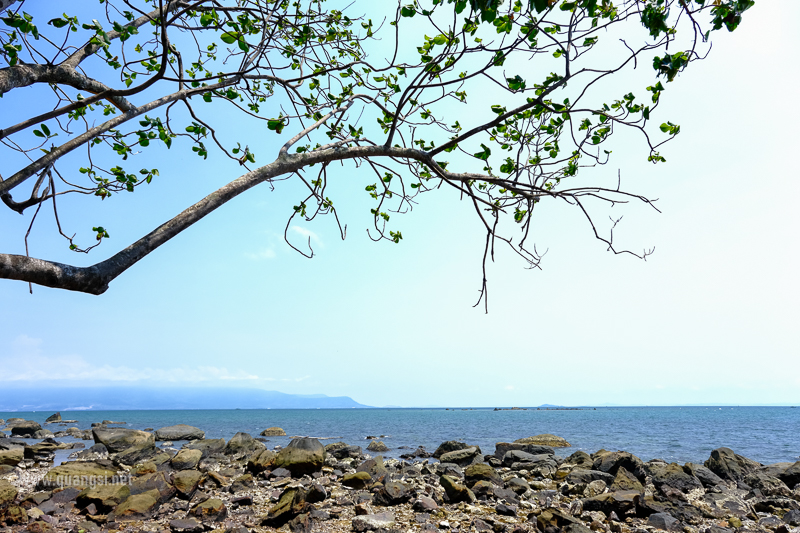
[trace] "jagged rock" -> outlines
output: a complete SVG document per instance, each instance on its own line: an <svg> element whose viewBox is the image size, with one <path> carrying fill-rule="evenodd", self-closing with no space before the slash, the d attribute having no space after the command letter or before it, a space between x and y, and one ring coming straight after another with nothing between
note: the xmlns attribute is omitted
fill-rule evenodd
<svg viewBox="0 0 800 533"><path fill-rule="evenodd" d="M286 447L279 451L274 460L274 466L288 469L293 475L298 477L306 474L310 474L321 470L325 460L325 451L323 446L317 439L311 438L295 438Z"/></svg>
<svg viewBox="0 0 800 533"><path fill-rule="evenodd" d="M616 480L614 476L608 473L597 470L589 470L581 468L574 468L566 478L566 482L573 485L580 484L587 484L596 480L602 480L608 485L612 484Z"/></svg>
<svg viewBox="0 0 800 533"><path fill-rule="evenodd" d="M170 529L175 533L201 533L204 531L203 524L192 518L187 518L185 519L176 519L169 522Z"/></svg>
<svg viewBox="0 0 800 533"><path fill-rule="evenodd" d="M13 448L9 450L0 450L0 465L16 466L22 461L24 457L24 453L23 448Z"/></svg>
<svg viewBox="0 0 800 533"><path fill-rule="evenodd" d="M199 472L195 470L184 470L174 474L172 480L172 484L178 492L178 496L184 499L190 499L198 487L203 475Z"/></svg>
<svg viewBox="0 0 800 533"><path fill-rule="evenodd" d="M343 442L327 444L325 447L326 454L330 455L340 460L347 458L357 458L364 454L363 453L361 446L349 445Z"/></svg>
<svg viewBox="0 0 800 533"><path fill-rule="evenodd" d="M573 468L581 468L589 470L593 469L593 465L594 461L589 454L580 450L575 452L566 458L564 462L565 465L574 465Z"/></svg>
<svg viewBox="0 0 800 533"><path fill-rule="evenodd" d="M641 481L644 479L644 464L639 458L634 455L624 451L612 452L599 451L591 457L594 457L593 469L608 473L615 476L620 467L624 468L634 475Z"/></svg>
<svg viewBox="0 0 800 533"><path fill-rule="evenodd" d="M222 453L226 446L225 439L222 438L218 439L209 439L197 440L184 444L182 448L185 449L196 449L202 451L202 458L204 459L211 455Z"/></svg>
<svg viewBox="0 0 800 533"><path fill-rule="evenodd" d="M663 467L653 468L651 471L652 481L656 488L664 494L668 493L667 488L675 489L683 493L687 493L695 489L702 488L702 484L699 479L685 472L683 468L676 463L671 463Z"/></svg>
<svg viewBox="0 0 800 533"><path fill-rule="evenodd" d="M310 513L302 513L290 520L288 523L289 530L293 533L311 533L312 529L310 517Z"/></svg>
<svg viewBox="0 0 800 533"><path fill-rule="evenodd" d="M800 526L800 510L791 510L784 514L783 521L791 526L795 527Z"/></svg>
<svg viewBox="0 0 800 533"><path fill-rule="evenodd" d="M656 513L648 516L648 525L649 525L658 529L668 531L678 531L682 530L682 524L677 519L666 513Z"/></svg>
<svg viewBox="0 0 800 533"><path fill-rule="evenodd" d="M580 524L580 521L574 517L557 509L552 508L546 509L536 517L536 524L540 531L545 531L547 527L559 528L563 528L571 524Z"/></svg>
<svg viewBox="0 0 800 533"><path fill-rule="evenodd" d="M194 506L189 512L190 515L200 518L203 522L220 522L224 520L227 515L227 509L222 500L215 498L210 498Z"/></svg>
<svg viewBox="0 0 800 533"><path fill-rule="evenodd" d="M342 485L356 489L365 489L372 483L372 479L369 473L364 471L345 474L341 481Z"/></svg>
<svg viewBox="0 0 800 533"><path fill-rule="evenodd" d="M62 418L60 412L58 412L52 415L51 415L47 418L45 422L48 423L52 423L61 422Z"/></svg>
<svg viewBox="0 0 800 533"><path fill-rule="evenodd" d="M684 466L684 470L698 478L704 487L708 488L726 484L725 481L705 466L693 463L686 463Z"/></svg>
<svg viewBox="0 0 800 533"><path fill-rule="evenodd" d="M517 517L517 507L512 505L507 505L502 503L498 503L495 507L495 510L498 515Z"/></svg>
<svg viewBox="0 0 800 533"><path fill-rule="evenodd" d="M318 503L323 501L328 498L328 494L324 487L318 483L313 483L309 488L306 493L306 501L309 503Z"/></svg>
<svg viewBox="0 0 800 533"><path fill-rule="evenodd" d="M159 441L196 440L203 440L205 437L205 433L198 428L183 424L176 425L159 428L154 434L155 440Z"/></svg>
<svg viewBox="0 0 800 533"><path fill-rule="evenodd" d="M353 530L359 533L374 530L390 530L395 524L395 519L393 514L387 512L385 513L356 516L352 521L352 526Z"/></svg>
<svg viewBox="0 0 800 533"><path fill-rule="evenodd" d="M386 506L392 506L401 504L410 501L411 495L405 485L392 481L388 481L376 492L373 498L373 503L377 505Z"/></svg>
<svg viewBox="0 0 800 533"><path fill-rule="evenodd" d="M234 494L245 491L253 489L255 485L252 474L245 474L240 476L234 480L230 487L230 492Z"/></svg>
<svg viewBox="0 0 800 533"><path fill-rule="evenodd" d="M441 443L433 453L433 457L438 459L445 453L465 449L471 447L464 442L456 441L446 441Z"/></svg>
<svg viewBox="0 0 800 533"><path fill-rule="evenodd" d="M763 497L750 500L748 501L752 503L753 509L757 512L763 512L780 515L791 510L800 510L800 504L795 499L778 497Z"/></svg>
<svg viewBox="0 0 800 533"><path fill-rule="evenodd" d="M5 480L0 480L0 509L2 509L13 503L18 493L17 488L12 485L12 484Z"/></svg>
<svg viewBox="0 0 800 533"><path fill-rule="evenodd" d="M271 527L278 528L290 521L294 517L304 512L307 506L305 499L305 491L300 487L289 487L281 495L278 503L269 510L267 516L262 520L262 524Z"/></svg>
<svg viewBox="0 0 800 533"><path fill-rule="evenodd" d="M473 485L470 488L479 500L484 500L494 495L494 490L498 487L489 481L482 480L478 481Z"/></svg>
<svg viewBox="0 0 800 533"><path fill-rule="evenodd" d="M469 447L464 449L443 453L439 458L440 462L445 463L452 463L457 464L460 466L466 466L482 460L483 457L479 448L477 447Z"/></svg>
<svg viewBox="0 0 800 533"><path fill-rule="evenodd" d="M434 465L434 471L438 476L444 475L448 475L460 479L464 479L464 474L462 469L458 465L451 463L438 463Z"/></svg>
<svg viewBox="0 0 800 533"><path fill-rule="evenodd" d="M448 499L451 503L466 502L471 503L476 501L476 497L472 491L464 485L460 483L457 479L447 475L444 475L439 478L439 483L444 489Z"/></svg>
<svg viewBox="0 0 800 533"><path fill-rule="evenodd" d="M23 421L14 423L14 425L9 424L9 429L10 427L12 437L35 438L34 434L42 429L41 425L34 421L23 420Z"/></svg>
<svg viewBox="0 0 800 533"><path fill-rule="evenodd" d="M190 449L182 449L171 459L170 463L175 470L188 470L196 468L202 457L202 453L200 450Z"/></svg>
<svg viewBox="0 0 800 533"><path fill-rule="evenodd" d="M710 458L703 464L708 468L723 479L734 481L743 481L746 475L758 471L762 465L756 462L734 453L730 448L722 447L712 451Z"/></svg>
<svg viewBox="0 0 800 533"><path fill-rule="evenodd" d="M755 516L753 509L749 503L739 496L733 491L726 490L721 492L708 492L701 497L695 505L700 506L702 511L706 516L714 518L722 518L733 515L739 517L744 517L750 515Z"/></svg>
<svg viewBox="0 0 800 533"><path fill-rule="evenodd" d="M514 440L514 443L525 444L532 444L551 447L571 447L571 444L567 442L564 438L551 434L541 434L533 436Z"/></svg>
<svg viewBox="0 0 800 533"><path fill-rule="evenodd" d="M552 447L535 444L514 443L498 442L495 446L495 451L493 455L498 459L502 460L507 452L513 450L520 450L534 455L545 454L555 455ZM588 465L591 466L591 461ZM580 452L585 454L585 452Z"/></svg>
<svg viewBox="0 0 800 533"><path fill-rule="evenodd" d="M524 469L544 477L552 477L558 469L558 465L552 455L544 454L534 455L518 450L512 450L507 452L503 459L503 465L509 467L513 470L519 470Z"/></svg>
<svg viewBox="0 0 800 533"><path fill-rule="evenodd" d="M119 521L141 520L150 518L159 506L159 493L156 489L143 493L131 496L118 505L112 512L113 517Z"/></svg>
<svg viewBox="0 0 800 533"><path fill-rule="evenodd" d="M112 483L118 480L117 469L108 461L101 460L96 462L86 461L74 461L66 462L49 470L45 476L37 483L36 490L50 490L58 487L68 486L83 489L90 485L94 485L101 482L106 483Z"/></svg>
<svg viewBox="0 0 800 533"><path fill-rule="evenodd" d="M145 462L154 459L159 452L154 443L138 445L128 448L113 456L113 459L116 463L124 465L133 465Z"/></svg>
<svg viewBox="0 0 800 533"><path fill-rule="evenodd" d="M777 477L759 471L749 474L744 478L744 482L755 491L759 491L763 496L775 496L793 498L794 494L784 482Z"/></svg>
<svg viewBox="0 0 800 533"><path fill-rule="evenodd" d="M140 494L156 489L159 493L159 500L162 504L176 495L177 489L173 485L169 483L164 472L155 472L142 475L133 479L130 484L131 495Z"/></svg>
<svg viewBox="0 0 800 533"><path fill-rule="evenodd" d="M4 510L0 509L0 519L8 525L22 524L26 524L29 519L27 512L24 508L18 505L10 505Z"/></svg>
<svg viewBox="0 0 800 533"><path fill-rule="evenodd" d="M644 491L643 486L635 476L623 467L619 467L616 476L610 486L610 490L615 491Z"/></svg>
<svg viewBox="0 0 800 533"><path fill-rule="evenodd" d="M242 432L238 432L230 440L225 447L224 452L225 455L249 455L258 450L265 448L264 444L256 440L249 434Z"/></svg>
<svg viewBox="0 0 800 533"><path fill-rule="evenodd" d="M265 449L254 452L247 460L246 470L256 475L266 471L272 468L274 459L276 455L273 451Z"/></svg>
<svg viewBox="0 0 800 533"><path fill-rule="evenodd" d="M110 453L117 453L132 448L154 447L155 440L153 434L146 432L132 429L122 428L108 428L96 427L92 431L94 442L104 444Z"/></svg>
<svg viewBox="0 0 800 533"><path fill-rule="evenodd" d="M488 481L496 485L501 486L503 483L502 479L495 469L488 465L483 463L479 463L467 467L464 472L465 480L468 487L472 488L473 485L479 481L483 480Z"/></svg>
<svg viewBox="0 0 800 533"><path fill-rule="evenodd" d="M367 451L378 452L384 452L389 451L389 447L382 441L373 440L367 447Z"/></svg>
<svg viewBox="0 0 800 533"><path fill-rule="evenodd" d="M356 472L367 472L370 476L373 482L382 482L389 477L388 471L384 465L382 456L376 456L375 458L366 460L356 468Z"/></svg>
<svg viewBox="0 0 800 533"><path fill-rule="evenodd" d="M783 473L778 476L789 487L793 488L800 483L800 461L793 464L786 469Z"/></svg>
<svg viewBox="0 0 800 533"><path fill-rule="evenodd" d="M262 436L286 436L286 432L282 428L278 427L271 427L264 430L259 434Z"/></svg>
<svg viewBox="0 0 800 533"><path fill-rule="evenodd" d="M619 516L624 516L627 512L635 509L641 493L637 491L616 491L603 494L583 500L583 507L584 511L600 511L608 515L613 511Z"/></svg>
<svg viewBox="0 0 800 533"><path fill-rule="evenodd" d="M514 477L506 481L505 488L511 490L515 493L520 495L524 493L531 488L527 481L523 479L518 477ZM605 483L603 486L605 487Z"/></svg>

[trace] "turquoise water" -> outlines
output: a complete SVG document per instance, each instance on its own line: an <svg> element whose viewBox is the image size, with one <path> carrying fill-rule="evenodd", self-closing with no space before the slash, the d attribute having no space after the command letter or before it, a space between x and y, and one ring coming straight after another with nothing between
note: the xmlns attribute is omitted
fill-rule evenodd
<svg viewBox="0 0 800 533"><path fill-rule="evenodd" d="M392 450L384 456L397 456L405 451L397 448L404 446L415 448L420 445L432 452L444 440L460 440L479 445L484 453L492 453L496 442L507 441L542 433L552 433L568 439L573 447L559 450L559 455L568 455L579 449L591 453L601 449L630 451L644 460L656 458L679 462L704 462L715 448L726 446L740 454L765 464L800 460L800 408L776 407L622 407L575 410L536 410L494 411L490 409L462 410L458 409L255 410L95 411L63 411L61 417L78 420L77 427L83 429L103 420L125 421L127 427L138 429L155 428L182 423L198 427L205 431L207 438L229 438L240 430L256 436L264 429L273 426L284 427L288 437L269 437L269 445L285 445L292 436L309 436L367 446L366 436L387 435L382 439ZM19 417L43 422L50 412L19 413L0 413L0 418ZM49 425L48 429L56 431L60 426Z"/></svg>

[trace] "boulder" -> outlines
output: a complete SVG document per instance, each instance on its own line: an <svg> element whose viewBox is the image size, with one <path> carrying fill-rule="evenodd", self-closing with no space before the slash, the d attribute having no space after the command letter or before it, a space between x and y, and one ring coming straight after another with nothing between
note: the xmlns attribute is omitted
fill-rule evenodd
<svg viewBox="0 0 800 533"><path fill-rule="evenodd" d="M189 512L189 514L198 518L205 522L221 522L227 517L227 509L222 500L215 498L210 498L194 506Z"/></svg>
<svg viewBox="0 0 800 533"><path fill-rule="evenodd" d="M170 520L169 525L172 532L177 533L202 533L204 530L203 524L192 518L187 518L183 519L178 519Z"/></svg>
<svg viewBox="0 0 800 533"><path fill-rule="evenodd" d="M382 441L373 440L367 447L367 451L378 452L384 452L389 451L389 447Z"/></svg>
<svg viewBox="0 0 800 533"><path fill-rule="evenodd" d="M348 487L356 489L365 489L372 483L372 479L369 473L364 471L359 472L345 474L342 479L341 484Z"/></svg>
<svg viewBox="0 0 800 533"><path fill-rule="evenodd" d="M181 449L171 460L171 465L176 470L188 470L195 469L202 457L202 453L200 450L188 449Z"/></svg>
<svg viewBox="0 0 800 533"><path fill-rule="evenodd" d="M177 490L168 480L164 472L153 472L136 477L130 483L130 490L133 495L144 493L156 489L159 493L159 502L164 503L176 495Z"/></svg>
<svg viewBox="0 0 800 533"><path fill-rule="evenodd" d="M580 521L574 517L560 510L553 508L546 509L536 517L536 524L540 531L544 531L549 527L560 529L564 528L572 524L580 524Z"/></svg>
<svg viewBox="0 0 800 533"><path fill-rule="evenodd" d="M424 495L420 495L417 499L412 505L412 509L419 512L427 513L431 511L434 511L439 508L439 507L435 500L429 497Z"/></svg>
<svg viewBox="0 0 800 533"><path fill-rule="evenodd" d="M608 485L612 484L615 478L613 475L596 470L589 470L581 468L574 468L566 477L566 482L573 485L580 484L587 484L597 480L602 480Z"/></svg>
<svg viewBox="0 0 800 533"><path fill-rule="evenodd" d="M343 442L327 444L325 447L326 454L334 457L340 460L347 458L357 458L363 455L363 451L360 446L350 445Z"/></svg>
<svg viewBox="0 0 800 533"><path fill-rule="evenodd" d="M573 465L573 469L574 467L581 468L591 470L593 468L594 461L590 455L583 451L580 450L575 452L569 456L564 460L564 465Z"/></svg>
<svg viewBox="0 0 800 533"><path fill-rule="evenodd" d="M800 461L793 464L786 469L783 473L778 476L789 487L793 488L800 483Z"/></svg>
<svg viewBox="0 0 800 533"><path fill-rule="evenodd" d="M282 428L278 427L271 427L264 430L259 434L262 436L286 436L286 432Z"/></svg>
<svg viewBox="0 0 800 533"><path fill-rule="evenodd" d="M433 454L433 457L439 459L441 455L445 453L463 449L471 447L464 442L456 441L447 441L440 444Z"/></svg>
<svg viewBox="0 0 800 533"><path fill-rule="evenodd" d="M383 461L383 457L379 455L372 459L368 459L362 463L356 468L356 472L367 472L371 477L372 481L377 482L382 482L389 477L388 471L384 465Z"/></svg>
<svg viewBox="0 0 800 533"><path fill-rule="evenodd" d="M130 486L122 484L108 484L106 485L98 485L92 488L88 488L79 493L76 499L77 506L83 509L93 503L100 514L106 514L111 511L131 495Z"/></svg>
<svg viewBox="0 0 800 533"><path fill-rule="evenodd" d="M15 422L13 426L9 424L11 431L11 435L13 436L25 438L35 438L34 434L42 429L41 425L34 421L29 421L25 420L20 422Z"/></svg>
<svg viewBox="0 0 800 533"><path fill-rule="evenodd" d="M119 521L141 520L151 518L159 505L159 500L160 496L158 490L153 490L139 494L132 495L117 506L112 512L113 518Z"/></svg>
<svg viewBox="0 0 800 533"><path fill-rule="evenodd" d="M107 461L101 460L96 462L86 461L74 461L66 462L49 470L36 486L37 490L50 490L61 487L71 487L83 489L91 485L106 483L123 482L123 476L117 476L117 471L113 464Z"/></svg>
<svg viewBox="0 0 800 533"><path fill-rule="evenodd" d="M302 487L289 487L281 495L277 504L268 511L267 515L262 521L262 525L277 528L282 526L306 510L308 506L305 500L305 492Z"/></svg>
<svg viewBox="0 0 800 533"><path fill-rule="evenodd" d="M751 505L734 491L726 489L719 492L708 492L702 496L695 504L702 507L704 515L715 518L726 518L732 516L740 517L752 516L756 516Z"/></svg>
<svg viewBox="0 0 800 533"><path fill-rule="evenodd" d="M693 490L702 488L702 484L699 479L690 474L686 473L683 468L676 463L671 463L663 467L656 467L651 470L652 481L655 486L661 493L666 495L669 491L667 489L673 489L685 494Z"/></svg>
<svg viewBox="0 0 800 533"><path fill-rule="evenodd" d="M466 466L478 461L478 462L482 461L483 457L479 448L477 447L469 447L464 449L443 453L439 458L440 462L445 463L452 463L457 464L460 466Z"/></svg>
<svg viewBox="0 0 800 533"><path fill-rule="evenodd" d="M237 432L230 440L225 447L224 452L225 455L249 455L258 450L265 448L264 444L256 440L250 435L243 432Z"/></svg>
<svg viewBox="0 0 800 533"><path fill-rule="evenodd" d="M243 492L248 490L252 490L255 486L252 474L244 474L235 479L231 485L229 489L231 493L235 494L239 492Z"/></svg>
<svg viewBox="0 0 800 533"><path fill-rule="evenodd" d="M150 448L154 447L155 440L153 434L146 432L132 429L122 428L107 428L97 427L92 430L94 442L104 444L110 453L116 453L133 448Z"/></svg>
<svg viewBox="0 0 800 533"><path fill-rule="evenodd" d="M473 492L455 478L447 475L444 475L439 478L440 485L444 488L446 496L451 503L465 502L470 503L477 501Z"/></svg>
<svg viewBox="0 0 800 533"><path fill-rule="evenodd" d="M531 488L527 481L523 479L518 477L514 477L506 481L505 486L508 489L519 495L524 493ZM604 483L601 481L596 481L592 483ZM603 484L604 489L606 484Z"/></svg>
<svg viewBox="0 0 800 533"><path fill-rule="evenodd" d="M195 470L184 470L174 474L172 478L172 484L178 492L178 496L184 499L190 499L198 487L203 475L199 472Z"/></svg>
<svg viewBox="0 0 800 533"><path fill-rule="evenodd" d="M57 412L46 419L45 423L52 423L61 422L62 418L60 412Z"/></svg>
<svg viewBox="0 0 800 533"><path fill-rule="evenodd" d="M265 449L254 452L247 460L246 470L257 475L272 468L274 459L276 456L275 452Z"/></svg>
<svg viewBox="0 0 800 533"><path fill-rule="evenodd" d="M636 456L628 452L621 451L615 452L609 452L601 451L594 455L593 469L608 473L615 476L619 468L624 468L629 472L635 475L640 481L644 480L644 463Z"/></svg>
<svg viewBox="0 0 800 533"><path fill-rule="evenodd" d="M16 505L11 505L4 510L0 509L0 519L8 525L23 524L27 524L29 520L29 517L26 510L22 506Z"/></svg>
<svg viewBox="0 0 800 533"><path fill-rule="evenodd" d="M286 468L296 477L320 471L324 463L325 457L325 451L323 446L317 439L311 438L295 438L286 447L280 450L274 460L274 466L279 467Z"/></svg>
<svg viewBox="0 0 800 533"><path fill-rule="evenodd" d="M24 449L20 447L7 450L0 451L0 465L16 466L23 460L24 456Z"/></svg>
<svg viewBox="0 0 800 533"><path fill-rule="evenodd" d="M638 501L641 495L639 491L616 491L602 494L583 500L583 507L584 511L600 511L609 516L613 511L618 516L623 516L629 511L636 509Z"/></svg>
<svg viewBox="0 0 800 533"><path fill-rule="evenodd" d="M638 491L640 492L644 490L643 486L635 476L623 467L619 467L616 476L610 486L610 490L615 491Z"/></svg>
<svg viewBox="0 0 800 533"><path fill-rule="evenodd" d="M226 447L225 439L222 438L218 439L209 439L197 440L184 444L182 448L185 449L196 449L202 451L202 458L204 459L211 455L222 453Z"/></svg>
<svg viewBox="0 0 800 533"><path fill-rule="evenodd" d="M688 473L698 478L704 487L708 488L726 484L725 481L705 466L693 463L686 463L684 466L684 470Z"/></svg>
<svg viewBox="0 0 800 533"><path fill-rule="evenodd" d="M534 455L545 454L555 455L552 447L534 444L514 443L498 442L495 446L495 451L493 455L498 459L502 460L504 456L508 451L515 450L520 450Z"/></svg>
<svg viewBox="0 0 800 533"><path fill-rule="evenodd" d="M17 488L12 485L12 484L5 480L0 480L0 510L8 506L13 503L18 493Z"/></svg>
<svg viewBox="0 0 800 533"><path fill-rule="evenodd" d="M553 455L545 454L534 455L520 450L512 450L507 452L503 459L503 465L515 470L525 469L533 473L543 477L552 477L558 469L558 465L555 460Z"/></svg>
<svg viewBox="0 0 800 533"><path fill-rule="evenodd" d="M551 447L571 447L571 444L567 442L564 438L551 434L541 434L533 436L514 440L514 443L523 444L532 444Z"/></svg>
<svg viewBox="0 0 800 533"><path fill-rule="evenodd" d="M392 506L402 504L411 500L411 494L404 484L392 481L388 481L376 492L373 498L373 502L375 505L386 506Z"/></svg>
<svg viewBox="0 0 800 533"><path fill-rule="evenodd" d="M730 448L722 447L712 451L710 458L703 464L717 475L723 479L731 481L743 481L746 475L759 470L762 466L761 464L736 454Z"/></svg>
<svg viewBox="0 0 800 533"><path fill-rule="evenodd" d="M784 482L777 477L768 474L760 471L754 472L745 476L744 481L751 489L759 491L763 496L775 496L780 497L793 498L794 494Z"/></svg>
<svg viewBox="0 0 800 533"><path fill-rule="evenodd" d="M318 483L313 483L307 491L306 496L306 501L309 503L318 503L323 501L328 498L328 494L324 487Z"/></svg>
<svg viewBox="0 0 800 533"><path fill-rule="evenodd" d="M198 428L183 424L170 426L161 428L156 431L154 435L156 441L196 440L203 440L205 437L205 433Z"/></svg>
<svg viewBox="0 0 800 533"><path fill-rule="evenodd" d="M484 463L479 463L467 467L464 472L466 485L471 488L479 481L487 481L500 487L503 483L502 479L495 469Z"/></svg>
<svg viewBox="0 0 800 533"><path fill-rule="evenodd" d="M113 459L116 463L124 465L134 465L155 459L159 452L153 443L130 447L113 456Z"/></svg>
<svg viewBox="0 0 800 533"><path fill-rule="evenodd" d="M387 513L361 515L353 518L352 523L352 529L358 533L362 533L366 531L379 530L392 530L395 525L395 519L393 514L386 512Z"/></svg>
<svg viewBox="0 0 800 533"><path fill-rule="evenodd" d="M647 524L660 530L669 531L680 531L683 527L679 521L668 513L656 513L649 516Z"/></svg>

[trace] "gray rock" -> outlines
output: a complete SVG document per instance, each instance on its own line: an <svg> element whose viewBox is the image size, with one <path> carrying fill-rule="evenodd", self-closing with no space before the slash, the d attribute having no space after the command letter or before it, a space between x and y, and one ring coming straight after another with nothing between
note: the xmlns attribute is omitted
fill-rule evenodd
<svg viewBox="0 0 800 533"><path fill-rule="evenodd" d="M58 412L48 417L45 422L48 423L52 423L61 422L62 418L60 412Z"/></svg>
<svg viewBox="0 0 800 533"><path fill-rule="evenodd" d="M425 513L436 510L439 507L435 500L429 497L424 495L420 495L417 499L412 505L412 509L416 511Z"/></svg>
<svg viewBox="0 0 800 533"><path fill-rule="evenodd" d="M280 450L274 460L274 466L285 468L292 472L292 476L300 476L320 471L325 461L325 451L323 446L317 439L311 438L295 438L286 447Z"/></svg>
<svg viewBox="0 0 800 533"><path fill-rule="evenodd" d="M616 477L608 473L597 470L589 470L581 468L575 468L570 472L566 478L566 482L570 484L587 484L596 480L602 480L608 485L612 484Z"/></svg>
<svg viewBox="0 0 800 533"><path fill-rule="evenodd" d="M242 432L237 432L230 440L225 447L224 452L225 455L250 455L256 451L265 448L264 444L256 440L249 434Z"/></svg>
<svg viewBox="0 0 800 533"><path fill-rule="evenodd" d="M188 518L186 519L176 519L169 522L170 529L176 533L201 533L204 531L203 524L192 518Z"/></svg>
<svg viewBox="0 0 800 533"><path fill-rule="evenodd" d="M440 444L433 454L433 457L439 459L442 454L449 452L465 449L471 447L464 442L456 441L447 441Z"/></svg>
<svg viewBox="0 0 800 533"><path fill-rule="evenodd" d="M684 466L684 470L698 478L704 487L708 488L720 485L724 485L724 480L705 466L693 463L686 463Z"/></svg>
<svg viewBox="0 0 800 533"><path fill-rule="evenodd" d="M382 482L389 477L389 473L384 465L382 456L376 456L375 458L366 460L356 468L356 473L365 472L369 474L373 482Z"/></svg>
<svg viewBox="0 0 800 533"><path fill-rule="evenodd" d="M493 455L498 459L502 460L507 452L513 450L520 450L534 455L545 454L554 455L554 450L552 447L532 444L497 442L495 446L495 451ZM585 452L575 452L578 453L582 453L586 456Z"/></svg>
<svg viewBox="0 0 800 533"><path fill-rule="evenodd" d="M153 434L132 429L120 428L94 428L92 431L95 442L105 445L110 453L117 453L135 447L154 447L155 440Z"/></svg>
<svg viewBox="0 0 800 533"><path fill-rule="evenodd" d="M202 457L202 453L200 450L184 449L178 452L170 461L173 468L177 470L188 470L196 468Z"/></svg>
<svg viewBox="0 0 800 533"><path fill-rule="evenodd" d="M762 466L761 464L734 453L730 448L722 447L712 451L710 458L703 464L713 472L725 480L738 481L743 481L746 475L758 471Z"/></svg>
<svg viewBox="0 0 800 533"><path fill-rule="evenodd" d="M40 424L34 421L28 421L24 420L19 422L15 422L13 425L9 424L12 436L27 438L35 438L34 434L42 429Z"/></svg>
<svg viewBox="0 0 800 533"><path fill-rule="evenodd" d="M373 498L373 502L375 505L386 506L392 506L402 504L410 501L411 495L406 486L401 483L392 481L388 481L376 492Z"/></svg>
<svg viewBox="0 0 800 533"><path fill-rule="evenodd" d="M552 477L558 469L558 465L552 455L544 454L535 455L519 450L512 450L507 452L503 459L503 465L515 470L525 469L535 474L545 477Z"/></svg>
<svg viewBox="0 0 800 533"><path fill-rule="evenodd" d="M800 510L791 510L785 513L783 517L783 521L791 526L795 527L800 526Z"/></svg>
<svg viewBox="0 0 800 533"><path fill-rule="evenodd" d="M363 451L360 446L350 445L343 442L327 444L325 447L326 454L330 455L340 460L347 458L357 458L363 455Z"/></svg>
<svg viewBox="0 0 800 533"><path fill-rule="evenodd" d="M156 431L154 435L156 441L196 440L201 440L205 438L205 433L198 428L183 424L170 426L161 428Z"/></svg>
<svg viewBox="0 0 800 533"><path fill-rule="evenodd" d="M800 483L800 461L793 464L786 469L783 473L778 476L788 486L793 488Z"/></svg>
<svg viewBox="0 0 800 533"><path fill-rule="evenodd" d="M593 455L594 460L593 469L608 473L615 476L619 468L623 467L634 475L641 481L644 479L644 463L636 456L627 452L620 451L618 452L606 452L600 451Z"/></svg>
<svg viewBox="0 0 800 533"><path fill-rule="evenodd" d="M382 529L391 529L395 524L395 519L393 514L388 512L383 513L357 516L352 520L352 527L354 531L361 533L361 532Z"/></svg>
<svg viewBox="0 0 800 533"><path fill-rule="evenodd" d="M503 483L502 479L495 469L488 465L483 463L468 466L464 471L464 476L466 483L470 488L479 481L484 480L499 486Z"/></svg>
<svg viewBox="0 0 800 533"><path fill-rule="evenodd" d="M205 459L211 455L220 454L225 450L226 444L225 439L222 438L218 439L207 439L191 441L183 445L182 449L196 449L202 451L202 458Z"/></svg>
<svg viewBox="0 0 800 533"><path fill-rule="evenodd" d="M482 460L482 455L479 448L475 447L469 447L464 449L443 453L439 458L440 462L445 463L453 463L463 467Z"/></svg>
<svg viewBox="0 0 800 533"><path fill-rule="evenodd" d="M648 525L664 531L678 531L682 529L682 524L668 513L656 513L648 516Z"/></svg>
<svg viewBox="0 0 800 533"><path fill-rule="evenodd" d="M531 488L527 481L523 479L518 477L514 477L505 482L505 487L511 490L517 494L522 494Z"/></svg>
<svg viewBox="0 0 800 533"><path fill-rule="evenodd" d="M367 451L378 452L384 452L389 451L389 447L382 441L373 440L367 447Z"/></svg>
<svg viewBox="0 0 800 533"><path fill-rule="evenodd" d="M702 488L702 484L699 479L685 472L683 468L676 463L671 463L661 468L654 468L651 472L653 484L664 494L667 495L667 488L675 489L683 493L687 493L695 489Z"/></svg>
<svg viewBox="0 0 800 533"><path fill-rule="evenodd" d="M439 480L440 485L443 487L448 498L451 503L466 502L471 503L476 501L476 497L469 488L459 482L458 479L447 475L442 475Z"/></svg>

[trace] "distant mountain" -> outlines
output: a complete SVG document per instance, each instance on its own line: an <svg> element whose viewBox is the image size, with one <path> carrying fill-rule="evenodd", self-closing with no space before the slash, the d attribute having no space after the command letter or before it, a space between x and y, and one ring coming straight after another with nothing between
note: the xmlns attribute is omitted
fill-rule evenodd
<svg viewBox="0 0 800 533"><path fill-rule="evenodd" d="M44 386L36 389L23 389L3 388L0 392L0 412L49 410L54 411L87 410L221 409L314 409L371 408L345 396L333 397L319 394L309 395L296 395L259 389L221 388L151 388L117 387L77 388Z"/></svg>

